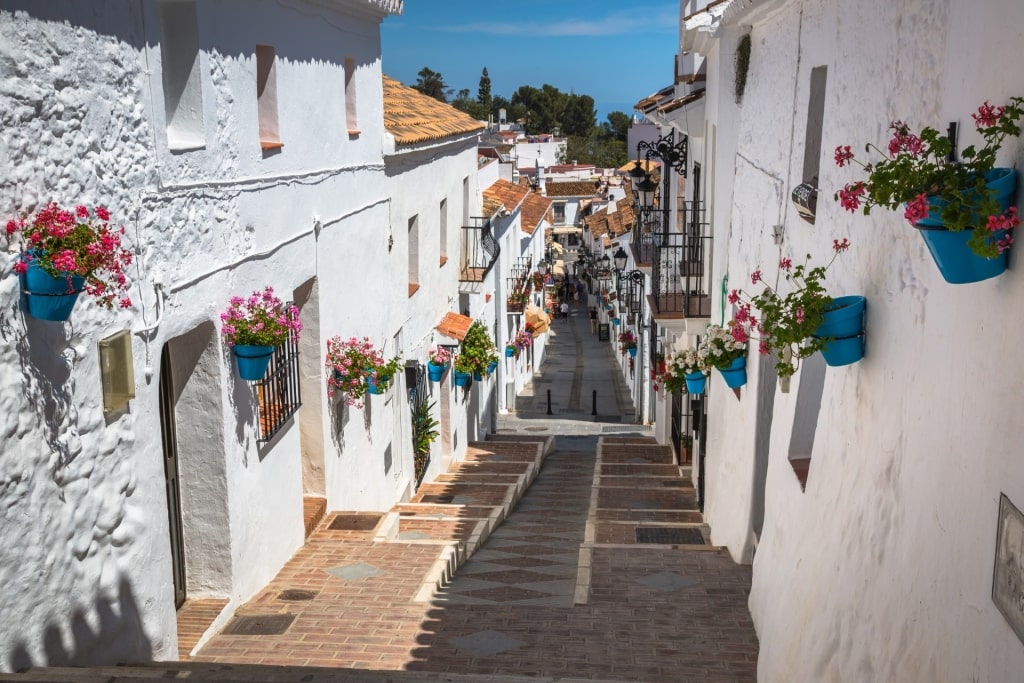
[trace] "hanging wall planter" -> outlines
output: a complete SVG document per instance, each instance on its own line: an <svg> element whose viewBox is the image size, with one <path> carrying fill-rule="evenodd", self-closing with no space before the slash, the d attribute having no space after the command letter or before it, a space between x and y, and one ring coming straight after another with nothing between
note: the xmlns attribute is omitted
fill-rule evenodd
<svg viewBox="0 0 1024 683"><path fill-rule="evenodd" d="M265 375L276 347L272 346L241 345L237 344L231 348L236 359L239 375L244 381L261 381Z"/></svg>
<svg viewBox="0 0 1024 683"><path fill-rule="evenodd" d="M470 372L466 372L455 370L453 373L455 386L460 387L465 387L468 385L472 375Z"/></svg>
<svg viewBox="0 0 1024 683"><path fill-rule="evenodd" d="M27 263L25 272L21 277L21 289L26 298L26 312L34 318L51 321L67 321L79 296L85 285L85 278L76 276L53 277L32 260Z"/></svg>
<svg viewBox="0 0 1024 683"><path fill-rule="evenodd" d="M821 351L827 365L834 367L844 366L857 362L863 357L864 345L864 318L866 307L866 300L864 296L855 295L834 298L830 308L824 312L824 321L818 328L814 336L818 338L832 338Z"/></svg>
<svg viewBox="0 0 1024 683"><path fill-rule="evenodd" d="M438 383L442 380L447 367L446 365L438 365L432 362L428 362L428 379L432 382Z"/></svg>
<svg viewBox="0 0 1024 683"><path fill-rule="evenodd" d="M733 388L737 388L743 386L747 383L746 362L746 356L742 356L732 361L727 367L718 369L728 387Z"/></svg>
<svg viewBox="0 0 1024 683"><path fill-rule="evenodd" d="M705 393L706 385L706 375L700 372L699 372L685 374L684 376L687 392L692 395L702 395Z"/></svg>

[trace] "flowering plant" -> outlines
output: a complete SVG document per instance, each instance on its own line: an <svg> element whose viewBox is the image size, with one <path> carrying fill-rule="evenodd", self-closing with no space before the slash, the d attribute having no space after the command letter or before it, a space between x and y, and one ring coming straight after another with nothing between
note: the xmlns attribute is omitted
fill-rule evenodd
<svg viewBox="0 0 1024 683"><path fill-rule="evenodd" d="M6 222L6 233L10 242L15 235L21 238L23 253L13 268L16 273L24 274L31 263L41 268L52 277L67 279L69 294L74 292L71 276L85 278L85 292L96 298L99 304L109 309L116 303L121 308L131 308L131 299L126 296L127 282L124 270L132 261L132 253L121 245L124 227L114 228L109 224L110 216L106 207L98 206L91 210L83 205L76 206L74 211L62 209L55 203L51 203L38 210L33 217L22 216Z"/></svg>
<svg viewBox="0 0 1024 683"><path fill-rule="evenodd" d="M297 335L302 327L300 322L298 309L293 305L286 305L276 297L272 288L268 286L263 292L255 291L247 298L236 296L230 299L228 309L221 314L222 332L228 345L280 346L292 333Z"/></svg>
<svg viewBox="0 0 1024 683"><path fill-rule="evenodd" d="M618 335L618 341L620 344L620 350L624 353L629 349L637 347L637 340L636 336L632 330L626 330Z"/></svg>
<svg viewBox="0 0 1024 683"><path fill-rule="evenodd" d="M352 337L344 339L338 335L327 340L327 352L325 360L325 367L327 371L328 395L332 397L339 391L344 393L345 404L362 408L360 400L368 390L367 378L375 372L380 373L380 369L386 366L382 352L374 347L367 337L360 338Z"/></svg>
<svg viewBox="0 0 1024 683"><path fill-rule="evenodd" d="M993 258L1010 246L1013 237L992 234L1019 225L1016 209L1012 207L1004 213L993 189L985 186L996 164L996 156L1006 136L1019 136L1021 131L1017 122L1024 114L1024 98L1012 97L1006 106L994 107L986 101L972 117L984 143L982 147L968 146L961 152L962 162L950 161L954 150L949 138L928 126L916 135L904 121L893 121L888 128L893 132L886 152L869 142L865 147L866 152L873 150L883 157L877 163L863 163L855 157L849 145L835 147L834 159L839 168L856 162L868 173L867 179L849 183L834 195L844 209L854 213L860 207L866 216L875 205L894 210L906 203L904 216L912 226L927 218L933 208L938 212L945 228L954 232L971 228L973 233L968 244L978 256Z"/></svg>
<svg viewBox="0 0 1024 683"><path fill-rule="evenodd" d="M744 330L735 335L732 329L736 327L735 321L729 321L728 327L724 328L718 325L710 325L705 334L702 348L707 350L706 362L710 367L725 369L736 359L746 356L747 350L747 335Z"/></svg>
<svg viewBox="0 0 1024 683"><path fill-rule="evenodd" d="M430 361L435 365L442 366L446 366L450 363L452 355L448 349L442 346L438 346L429 352Z"/></svg>
<svg viewBox="0 0 1024 683"><path fill-rule="evenodd" d="M525 350L533 344L533 334L529 331L525 329L517 333L514 339L513 345L516 349L516 353L518 356L519 351Z"/></svg>
<svg viewBox="0 0 1024 683"><path fill-rule="evenodd" d="M752 284L763 283L765 288L753 297L735 288L728 296L729 303L738 306L730 324L730 334L735 341L746 343L750 339L759 340L759 352L763 355L774 353L776 360L776 369L780 377L792 376L799 365L799 361L826 347L830 339L813 336L824 320L824 314L832 305L832 298L827 295L823 282L827 271L838 255L849 248L849 239L833 241L833 257L825 266L810 267L810 254L802 264L794 265L789 257L781 259L778 267L793 290L784 295L775 288L764 282L760 269L754 271L751 275ZM752 314L755 308L761 315L760 320Z"/></svg>
<svg viewBox="0 0 1024 683"><path fill-rule="evenodd" d="M667 363L669 368L679 375L683 375L699 373L707 375L710 371L710 367L707 362L708 352L706 348L697 348L691 347L683 351L678 352L670 356Z"/></svg>

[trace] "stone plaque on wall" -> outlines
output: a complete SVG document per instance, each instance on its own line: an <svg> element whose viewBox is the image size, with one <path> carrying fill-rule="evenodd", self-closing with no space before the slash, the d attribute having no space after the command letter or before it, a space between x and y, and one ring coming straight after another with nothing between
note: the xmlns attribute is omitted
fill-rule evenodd
<svg viewBox="0 0 1024 683"><path fill-rule="evenodd" d="M997 538L992 593L992 599L1020 640L1024 643L1024 515L1009 499L1006 495L1002 494L1000 500L997 531Z"/></svg>

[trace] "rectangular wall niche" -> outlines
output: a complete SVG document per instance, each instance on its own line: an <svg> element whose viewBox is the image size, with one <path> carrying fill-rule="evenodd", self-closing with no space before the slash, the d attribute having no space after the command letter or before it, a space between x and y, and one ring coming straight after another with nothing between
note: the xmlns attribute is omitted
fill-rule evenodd
<svg viewBox="0 0 1024 683"><path fill-rule="evenodd" d="M100 369L105 415L125 408L130 400L135 398L135 386L130 332L125 329L98 342L100 361Z"/></svg>
<svg viewBox="0 0 1024 683"><path fill-rule="evenodd" d="M271 150L283 147L279 131L276 74L276 54L273 46L265 45L256 45L257 74L257 89L258 111L259 137L262 149Z"/></svg>
<svg viewBox="0 0 1024 683"><path fill-rule="evenodd" d="M995 564L993 575L992 598L997 607L1022 643L1024 643L1024 515L1010 500L1005 494L1001 494L998 518Z"/></svg>
<svg viewBox="0 0 1024 683"><path fill-rule="evenodd" d="M195 2L186 0L163 0L157 5L160 29L160 49L166 128L169 149L173 151L185 151L205 147L198 24Z"/></svg>

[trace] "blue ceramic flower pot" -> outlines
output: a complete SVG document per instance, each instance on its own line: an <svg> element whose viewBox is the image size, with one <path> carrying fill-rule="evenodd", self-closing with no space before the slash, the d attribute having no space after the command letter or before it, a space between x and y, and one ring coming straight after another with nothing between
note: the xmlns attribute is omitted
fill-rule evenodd
<svg viewBox="0 0 1024 683"><path fill-rule="evenodd" d="M79 295L84 288L85 279L79 276L75 276L54 278L32 260L23 258L27 263L27 271L21 277L22 291L26 298L26 312L32 317L45 320L62 322L68 320Z"/></svg>
<svg viewBox="0 0 1024 683"><path fill-rule="evenodd" d="M456 370L453 372L454 378L454 382L455 386L462 387L467 386L469 382L471 377L471 373Z"/></svg>
<svg viewBox="0 0 1024 683"><path fill-rule="evenodd" d="M496 369L498 364L497 361L491 361L488 365L486 369L486 374L491 375Z"/></svg>
<svg viewBox="0 0 1024 683"><path fill-rule="evenodd" d="M851 364L860 360L863 356L864 334L864 316L866 309L866 300L864 296L855 295L834 298L830 309L825 312L823 322L816 331L814 336L818 338L831 337L832 339L822 351L826 364L832 367L838 367Z"/></svg>
<svg viewBox="0 0 1024 683"><path fill-rule="evenodd" d="M684 375L684 379L688 393L692 395L701 395L705 393L706 385L706 376L702 373L698 372Z"/></svg>
<svg viewBox="0 0 1024 683"><path fill-rule="evenodd" d="M747 383L746 362L746 355L733 360L726 368L718 369L728 387L735 388L741 387Z"/></svg>
<svg viewBox="0 0 1024 683"><path fill-rule="evenodd" d="M515 353L515 348L511 347L506 347L505 352L505 357L507 358L514 357Z"/></svg>
<svg viewBox="0 0 1024 683"><path fill-rule="evenodd" d="M966 245L972 234L971 230L952 232L945 228L940 215L945 202L941 199L929 197L930 214L916 225L943 278L950 284L964 284L982 281L1000 275L1007 268L1007 251L992 259L987 259L977 255ZM1016 184L1016 171L1011 168L995 168L985 174L987 188L995 192L995 197L999 202L1001 211L1005 213L1013 202ZM992 233L992 239L997 240L1005 236L1005 231ZM978 216L978 221L986 221L987 217Z"/></svg>
<svg viewBox="0 0 1024 683"><path fill-rule="evenodd" d="M435 364L432 362L428 362L428 376L429 380L436 383L441 381L448 366Z"/></svg>
<svg viewBox="0 0 1024 683"><path fill-rule="evenodd" d="M630 347L632 348L628 348L628 352L631 357L635 357L637 354L637 348L635 347Z"/></svg>
<svg viewBox="0 0 1024 683"><path fill-rule="evenodd" d="M272 346L235 345L232 350L237 362L239 376L245 381L259 381L264 377L276 347Z"/></svg>

